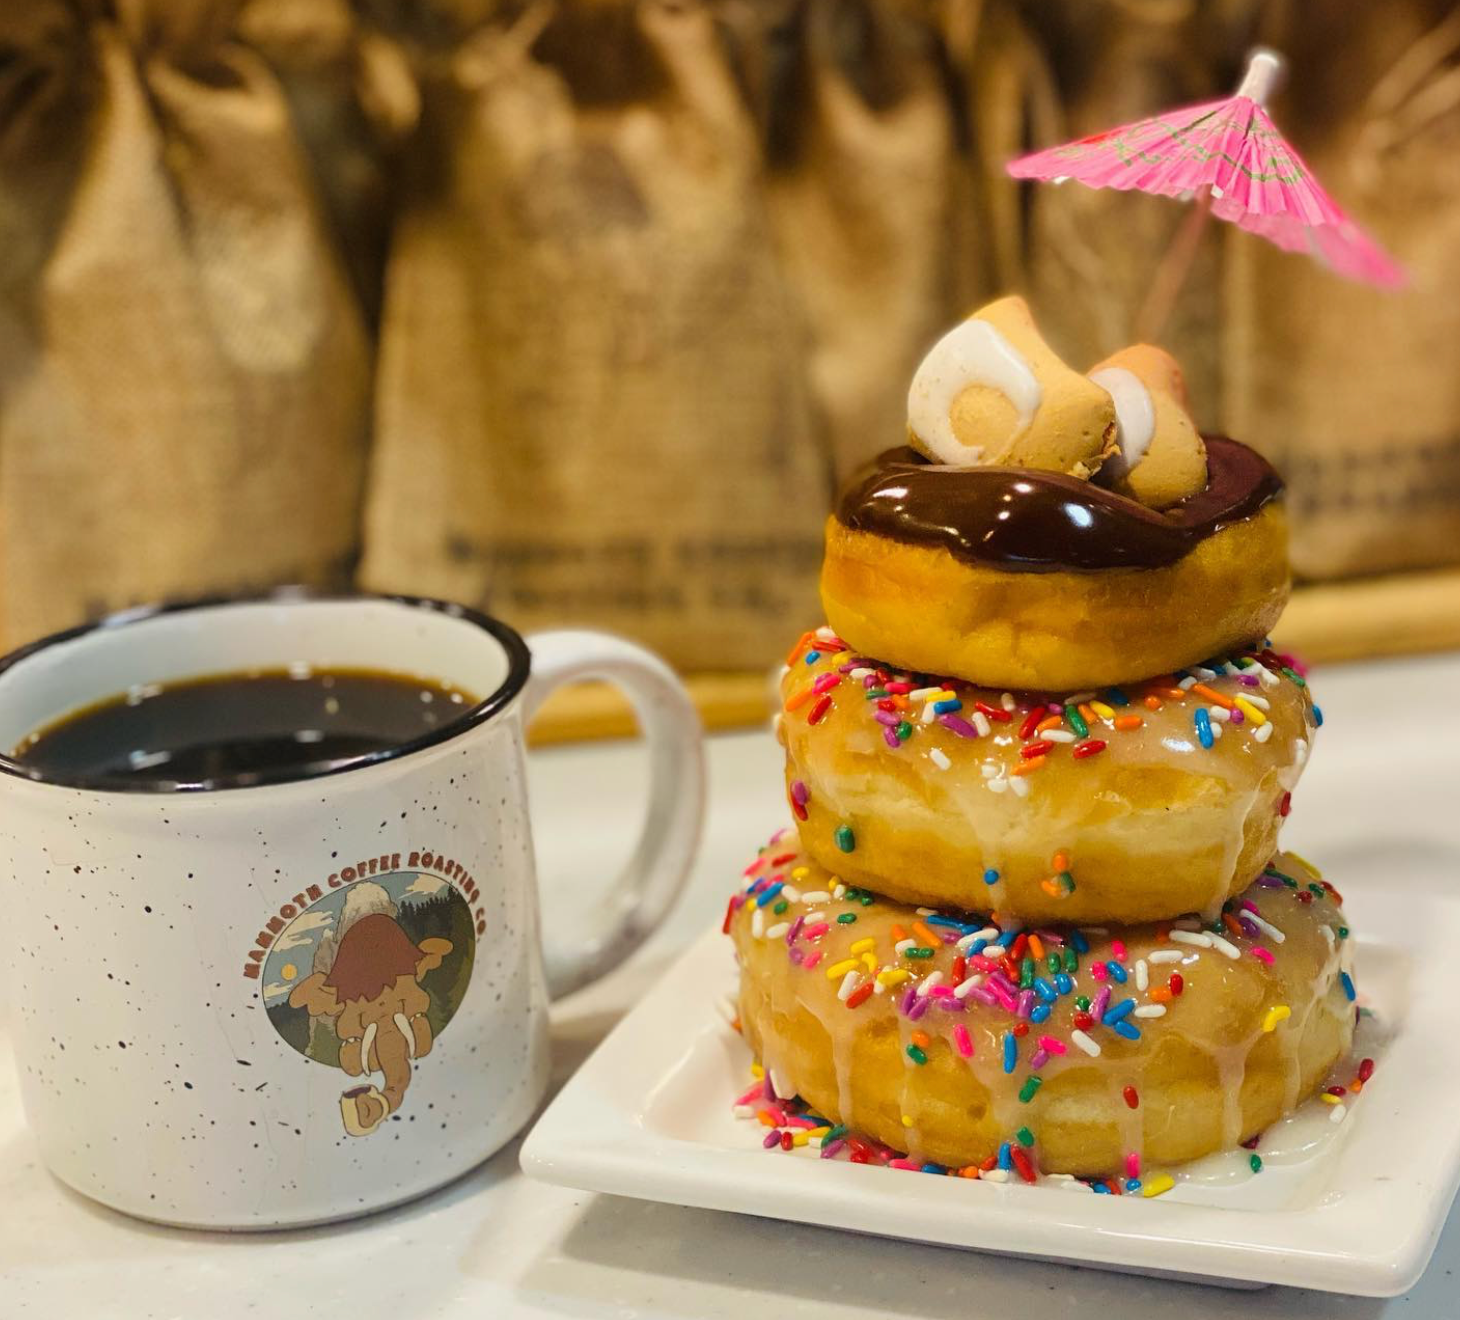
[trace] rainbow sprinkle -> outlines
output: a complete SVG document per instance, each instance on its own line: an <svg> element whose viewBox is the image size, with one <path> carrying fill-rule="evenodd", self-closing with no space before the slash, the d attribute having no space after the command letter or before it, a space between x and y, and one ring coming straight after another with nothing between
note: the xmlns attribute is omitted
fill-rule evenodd
<svg viewBox="0 0 1460 1320"><path fill-rule="evenodd" d="M1226 730L1239 730L1261 744L1272 740L1271 700L1262 693L1287 681L1305 689L1306 683L1288 657L1278 656L1267 647L1211 660L1192 669L1149 679L1133 695L1119 688L1065 695L998 693L956 679L900 671L854 653L827 627L805 634L790 654L783 689L783 720L800 712L809 727L828 725L842 708L850 713L840 718L870 718L887 748L925 756L941 772L952 770L960 757L977 757L986 790L1027 800L1046 765L1065 758L1083 763L1119 752L1123 739L1145 728L1153 717L1171 705L1189 709L1189 724L1201 749L1214 749ZM1308 700L1302 726L1293 740L1299 759L1323 717ZM1070 891L1069 881L1054 875L1044 886L1053 898ZM797 820L807 820L805 800L789 799ZM1138 702L1145 714L1130 709Z"/></svg>

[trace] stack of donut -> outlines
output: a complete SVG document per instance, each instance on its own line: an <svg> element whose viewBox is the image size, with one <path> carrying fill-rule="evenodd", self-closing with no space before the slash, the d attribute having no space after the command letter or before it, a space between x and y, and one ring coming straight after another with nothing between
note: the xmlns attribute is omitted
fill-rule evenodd
<svg viewBox="0 0 1460 1320"><path fill-rule="evenodd" d="M949 1171L1071 1174L1113 1191L1170 1186L1152 1171L1246 1143L1322 1087L1351 1044L1355 1018L1349 932L1335 892L1306 861L1278 851L1278 834L1320 717L1303 678L1264 641L1289 594L1281 482L1261 457L1231 439L1199 435L1186 412L1179 370L1165 353L1138 345L1081 376L1040 341L1022 301L1005 298L954 329L929 354L912 383L907 446L885 452L847 482L827 527L822 593L829 624L802 635L786 661L778 726L795 829L764 848L733 895L726 921L741 963L740 1028L764 1066L768 1094L798 1098L827 1123Z"/></svg>

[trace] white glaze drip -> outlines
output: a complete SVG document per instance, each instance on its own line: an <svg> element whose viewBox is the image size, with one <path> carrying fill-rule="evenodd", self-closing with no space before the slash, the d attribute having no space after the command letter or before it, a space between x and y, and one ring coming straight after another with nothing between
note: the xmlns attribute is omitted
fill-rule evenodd
<svg viewBox="0 0 1460 1320"><path fill-rule="evenodd" d="M908 394L908 425L937 460L959 466L977 465L983 458L982 447L962 444L954 434L950 414L957 396L969 386L982 385L995 389L1007 398L1018 416L1016 436L1028 429L1042 401L1043 388L1025 357L990 323L972 318L953 328L934 345L916 371Z"/></svg>
<svg viewBox="0 0 1460 1320"><path fill-rule="evenodd" d="M1155 425L1154 405L1147 387L1134 373L1122 367L1108 367L1089 373L1089 379L1111 395L1116 411L1119 452L1111 454L1102 465L1102 474L1117 479L1124 477L1144 458L1154 435Z"/></svg>
<svg viewBox="0 0 1460 1320"><path fill-rule="evenodd" d="M827 1023L828 1033L832 1043L832 1053L838 1099L839 1113L846 1116L852 1115L853 1096L851 1058L853 1041L848 1033L837 1031Z"/></svg>
<svg viewBox="0 0 1460 1320"><path fill-rule="evenodd" d="M840 1120L849 1124L853 1122L852 1113L853 1090L851 1059L854 1043L851 1034L844 1029L846 1013L841 1001L834 999L829 1003L824 1002L820 995L797 993L796 1006L814 1016L826 1034L829 1043L837 1095L838 1113ZM787 1056L794 1057L794 1050L786 1050Z"/></svg>
<svg viewBox="0 0 1460 1320"><path fill-rule="evenodd" d="M921 1142L915 1115L909 1113L908 1108L909 1085L912 1081L912 1070L915 1066L906 1051L911 1042L911 1033L917 1026L899 1012L897 1019L899 1038L899 1057L903 1067L902 1080L899 1096L899 1109L902 1116L906 1148L911 1155L919 1151ZM910 1117L913 1121L908 1123Z"/></svg>
<svg viewBox="0 0 1460 1320"><path fill-rule="evenodd" d="M1296 1049L1290 1046L1284 1050L1284 1061L1285 1071L1283 1109L1291 1112L1298 1102L1301 1086L1301 1068Z"/></svg>
<svg viewBox="0 0 1460 1320"><path fill-rule="evenodd" d="M1331 1107L1314 1096L1262 1132L1256 1150L1266 1169L1304 1165L1326 1156L1350 1125L1331 1122ZM1236 1147L1169 1169L1179 1184L1195 1187L1217 1187L1244 1182L1255 1176L1250 1167L1251 1151ZM1353 1074L1361 1057L1381 1057L1389 1036L1382 1023L1368 1017L1360 1025L1347 1058L1335 1064L1330 1074L1342 1078Z"/></svg>
<svg viewBox="0 0 1460 1320"><path fill-rule="evenodd" d="M1138 1107L1133 1109L1125 1102L1123 1078L1111 1073L1109 1080L1112 1107L1119 1117L1120 1137L1123 1150L1136 1155L1140 1162L1141 1175L1145 1174L1145 1144L1144 1140L1145 1116Z"/></svg>
<svg viewBox="0 0 1460 1320"><path fill-rule="evenodd" d="M1212 1049L1211 1054L1217 1066L1219 1087L1222 1093L1222 1142L1225 1147L1237 1146L1243 1135L1242 1088L1246 1073L1247 1057L1255 1039L1246 1043Z"/></svg>

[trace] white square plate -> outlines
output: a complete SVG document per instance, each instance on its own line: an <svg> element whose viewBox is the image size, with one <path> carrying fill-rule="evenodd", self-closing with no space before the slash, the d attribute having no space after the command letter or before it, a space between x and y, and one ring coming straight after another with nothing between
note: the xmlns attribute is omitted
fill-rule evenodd
<svg viewBox="0 0 1460 1320"><path fill-rule="evenodd" d="M1428 1262L1460 1180L1460 1062L1454 1047L1454 1005L1460 1002L1460 900L1432 851L1416 849L1406 864L1391 854L1385 875L1346 892L1346 907L1358 939L1356 980L1387 1035L1375 1074L1333 1140L1313 1159L1223 1187L1181 1185L1160 1199L1115 1198L907 1173L761 1149L761 1128L732 1117L729 1103L744 1086L749 1053L718 1007L735 982L731 945L715 930L695 942L568 1083L532 1131L522 1151L523 1170L536 1178L573 1188L790 1220L950 1246L1054 1259L1110 1269L1191 1276L1231 1288L1274 1283L1369 1296L1396 1296L1415 1284Z"/></svg>

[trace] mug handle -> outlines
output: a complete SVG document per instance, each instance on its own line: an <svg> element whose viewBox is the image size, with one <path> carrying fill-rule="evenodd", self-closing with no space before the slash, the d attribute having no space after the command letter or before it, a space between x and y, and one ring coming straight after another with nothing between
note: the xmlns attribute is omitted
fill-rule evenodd
<svg viewBox="0 0 1460 1320"><path fill-rule="evenodd" d="M602 902L602 914L589 931L574 930L571 941L546 942L544 953L550 998L556 998L581 988L614 968L658 927L682 889L699 844L704 804L704 772L700 718L687 692L673 671L651 652L615 636L589 630L559 630L535 634L527 639L533 664L524 699L524 719L528 722L550 693L563 684L586 679L604 679L623 689L633 706L650 752L650 799L647 817L634 853Z"/></svg>

